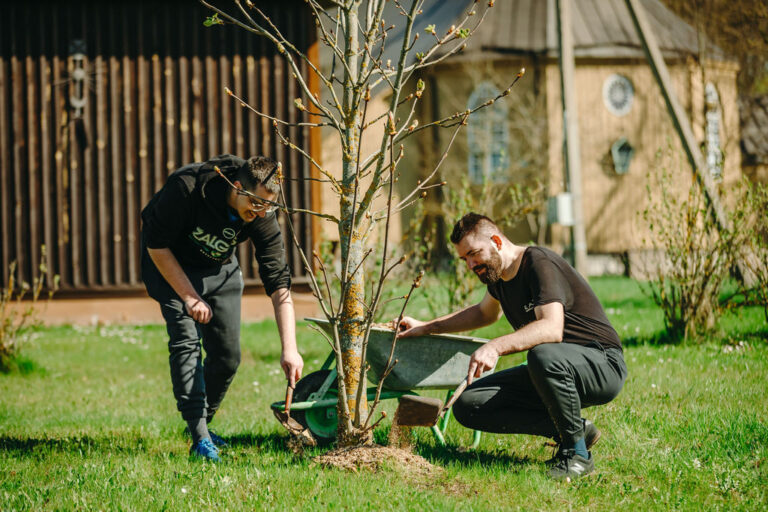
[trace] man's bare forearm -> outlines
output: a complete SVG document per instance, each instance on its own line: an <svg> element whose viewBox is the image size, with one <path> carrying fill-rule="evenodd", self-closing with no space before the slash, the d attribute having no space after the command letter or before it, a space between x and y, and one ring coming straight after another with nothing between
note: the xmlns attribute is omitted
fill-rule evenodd
<svg viewBox="0 0 768 512"><path fill-rule="evenodd" d="M544 343L554 343L562 341L562 330L558 333L548 320L536 320L512 333L498 337L489 342L494 345L500 355L510 354L522 352Z"/></svg>
<svg viewBox="0 0 768 512"><path fill-rule="evenodd" d="M448 333L471 330L491 324L497 319L483 313L479 304L468 307L464 309L427 322L424 327L429 334Z"/></svg>
<svg viewBox="0 0 768 512"><path fill-rule="evenodd" d="M286 288L282 288L275 291L271 296L273 307L281 341L282 350L285 352L297 352L297 346L295 334L295 313L290 290Z"/></svg>
<svg viewBox="0 0 768 512"><path fill-rule="evenodd" d="M185 302L191 299L200 299L199 295L192 285L188 277L181 267L171 250L167 248L154 249L148 248L148 253L158 270L172 288L178 295Z"/></svg>

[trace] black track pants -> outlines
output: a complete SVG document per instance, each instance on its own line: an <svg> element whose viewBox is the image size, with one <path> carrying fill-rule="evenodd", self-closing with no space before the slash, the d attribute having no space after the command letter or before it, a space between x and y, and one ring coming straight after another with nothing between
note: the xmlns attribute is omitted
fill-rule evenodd
<svg viewBox="0 0 768 512"><path fill-rule="evenodd" d="M518 433L544 436L559 440L566 446L571 446L583 436L581 408L607 403L617 396L626 378L627 372L621 348L604 348L597 343L587 346L571 343L545 343L535 347L528 352L526 364L498 372L474 382L459 398L453 408L455 416L462 425L477 430L498 433Z"/></svg>
<svg viewBox="0 0 768 512"><path fill-rule="evenodd" d="M144 249L142 256L142 277L150 296L159 302L166 325L169 338L168 346L171 378L178 409L185 420L211 417L218 409L235 374L240 362L240 317L243 286L242 274L237 259L233 256L230 262L219 267L198 269L188 268L184 270L198 294L211 306L213 315L210 322L204 325L196 323L186 311L183 302L161 275ZM200 340L207 356L202 359Z"/></svg>

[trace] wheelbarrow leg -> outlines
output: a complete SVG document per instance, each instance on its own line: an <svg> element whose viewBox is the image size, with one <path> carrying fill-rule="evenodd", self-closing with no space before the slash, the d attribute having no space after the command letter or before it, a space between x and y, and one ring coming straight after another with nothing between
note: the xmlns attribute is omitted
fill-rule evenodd
<svg viewBox="0 0 768 512"><path fill-rule="evenodd" d="M451 415L451 409L448 409L440 420L439 423L439 427L442 434L445 434ZM453 394L453 390L449 390L446 395L445 403L448 403Z"/></svg>
<svg viewBox="0 0 768 512"><path fill-rule="evenodd" d="M452 411L449 409L438 422L438 424L432 427L433 433L441 446L446 446L445 435ZM476 450L481 440L482 431L477 430L473 430L473 443L466 449L471 450ZM448 390L446 397L446 402L450 399L453 394L453 390Z"/></svg>
<svg viewBox="0 0 768 512"><path fill-rule="evenodd" d="M482 432L478 430L474 430L473 433L473 442L471 446L470 445L469 450L476 450L479 445L481 440L481 436Z"/></svg>

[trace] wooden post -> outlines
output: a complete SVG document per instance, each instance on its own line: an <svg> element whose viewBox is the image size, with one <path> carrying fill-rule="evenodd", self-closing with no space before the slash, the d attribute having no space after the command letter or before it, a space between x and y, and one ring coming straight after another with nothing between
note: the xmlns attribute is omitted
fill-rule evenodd
<svg viewBox="0 0 768 512"><path fill-rule="evenodd" d="M561 93L563 109L563 122L565 145L565 163L567 187L572 197L573 220L572 233L572 249L574 266L579 273L586 276L586 268L587 248L582 205L582 195L580 157L580 143L578 125L578 111L575 98L574 73L574 60L571 27L571 0L557 0L560 53Z"/></svg>
<svg viewBox="0 0 768 512"><path fill-rule="evenodd" d="M309 166L310 186L310 210L317 212L322 211L322 189L320 180L322 177L318 169L310 162ZM321 127L307 128L309 154L322 166L322 140ZM309 21L309 45L307 53L309 60L320 67L319 44L317 36L317 27ZM319 220L315 215L310 216L311 249L319 253L320 243L320 225ZM307 75L308 86L311 91L320 95L320 83L318 75L309 69ZM307 102L311 113L319 113L318 109L308 99ZM315 260L311 259L313 270L317 270ZM308 122L317 119L311 116L307 116Z"/></svg>
<svg viewBox="0 0 768 512"><path fill-rule="evenodd" d="M708 171L708 167L693 133L690 122L673 89L671 79L662 55L639 0L625 0L627 6L653 73L664 97L667 107L688 159L697 180L703 188L707 199L712 207L713 214L718 225L722 229L729 229L729 222L719 198L719 194L712 177ZM752 274L742 262L736 262L739 272L744 280L749 284Z"/></svg>
<svg viewBox="0 0 768 512"><path fill-rule="evenodd" d="M707 171L707 166L697 142L694 136L690 122L673 89L669 73L643 9L638 0L625 0L627 6L649 63L665 100L669 113L680 139L689 162L697 179L704 188L706 196L711 204L718 223L723 228L727 227L727 221L713 180Z"/></svg>

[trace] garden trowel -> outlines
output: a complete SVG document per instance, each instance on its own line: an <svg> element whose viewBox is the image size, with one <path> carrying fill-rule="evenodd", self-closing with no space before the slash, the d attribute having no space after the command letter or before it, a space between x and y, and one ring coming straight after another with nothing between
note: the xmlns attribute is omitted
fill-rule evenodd
<svg viewBox="0 0 768 512"><path fill-rule="evenodd" d="M290 410L292 402L294 388L289 384L287 384L284 410L273 409L273 413L280 423L288 430L290 434L304 446L316 446L316 441L310 431L296 420L290 416Z"/></svg>

